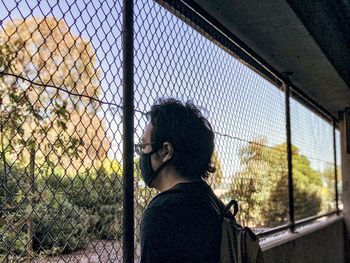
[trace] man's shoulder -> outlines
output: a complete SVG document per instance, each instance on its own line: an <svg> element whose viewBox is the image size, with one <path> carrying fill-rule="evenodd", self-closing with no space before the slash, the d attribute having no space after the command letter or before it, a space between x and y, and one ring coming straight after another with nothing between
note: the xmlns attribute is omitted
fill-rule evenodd
<svg viewBox="0 0 350 263"><path fill-rule="evenodd" d="M193 213L197 211L198 213L202 212L206 212L207 210L211 210L210 199L209 194L211 190L210 186L203 182L194 182L190 183L181 183L176 185L172 188L166 191L160 193L154 197L145 210L146 214L160 214L163 212L168 215L172 215L178 213L183 213L189 210Z"/></svg>
<svg viewBox="0 0 350 263"><path fill-rule="evenodd" d="M155 196L149 204L146 210L159 210L173 206L175 206L182 202L186 199L187 193L177 190L168 190L170 191L162 192Z"/></svg>
<svg viewBox="0 0 350 263"><path fill-rule="evenodd" d="M170 224L176 219L176 215L180 213L184 212L184 207L180 205L184 199L184 193L178 192L169 192L165 193L161 193L156 196L146 208L142 215L142 226L148 229L159 228L160 224L163 227Z"/></svg>

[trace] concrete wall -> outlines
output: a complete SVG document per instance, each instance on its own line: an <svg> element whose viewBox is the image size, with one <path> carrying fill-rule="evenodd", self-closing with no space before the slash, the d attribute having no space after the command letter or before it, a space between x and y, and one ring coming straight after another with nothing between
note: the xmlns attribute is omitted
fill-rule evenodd
<svg viewBox="0 0 350 263"><path fill-rule="evenodd" d="M345 263L344 239L344 221L342 216L335 216L326 221L309 226L304 228L295 234L286 234L278 238L268 240L261 243L264 254L265 263Z"/></svg>

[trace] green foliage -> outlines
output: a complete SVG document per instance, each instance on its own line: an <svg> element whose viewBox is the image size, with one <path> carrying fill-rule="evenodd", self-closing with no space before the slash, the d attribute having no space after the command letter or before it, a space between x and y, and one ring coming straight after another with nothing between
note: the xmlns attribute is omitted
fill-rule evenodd
<svg viewBox="0 0 350 263"><path fill-rule="evenodd" d="M322 189L321 174L312 168L311 168L309 160L304 156L298 154L297 150L293 155L292 161L293 163L293 172L294 196L295 218L297 220L308 217L316 215L321 209L322 198L320 190Z"/></svg>
<svg viewBox="0 0 350 263"><path fill-rule="evenodd" d="M7 168L6 177L3 167L0 166L0 199L4 207L1 211L0 223L1 221L0 236L4 241L0 247L0 259L9 253L17 258L18 263L26 248L25 244L29 241L27 223L33 222L33 252L48 255L53 255L78 249L85 246L89 238L120 239L122 232L121 222L122 204L121 176L111 172L120 167L116 160L109 163L114 165L108 169L102 168L71 177L53 174L54 170L47 165L34 172L39 175L35 179L34 194L29 194L30 184L28 172L17 163Z"/></svg>
<svg viewBox="0 0 350 263"><path fill-rule="evenodd" d="M89 227L89 231L97 236L97 237L107 239L116 239L121 237L122 231L120 219L121 219L122 209L122 191L121 178L116 174L108 174L106 170L103 167L95 172L88 172L84 174L81 174L75 177L68 191L69 198L72 203L84 209L89 215L90 226Z"/></svg>
<svg viewBox="0 0 350 263"><path fill-rule="evenodd" d="M1 238L0 247L0 262L11 262L24 262L25 251L26 249L26 245L28 241L28 236L23 229L18 229L16 232L9 224L5 224L0 226L0 234Z"/></svg>
<svg viewBox="0 0 350 263"><path fill-rule="evenodd" d="M321 175L322 182L325 187L328 191L327 192L323 194L324 199L322 209L326 211L334 211L336 208L336 201L335 180L335 169L334 164L329 164L331 165L327 166ZM341 191L339 191L339 187L341 184L341 177L339 173L340 171L339 167L337 167L337 173L338 185L337 185L339 193L338 194L338 198L341 199Z"/></svg>
<svg viewBox="0 0 350 263"><path fill-rule="evenodd" d="M265 147L266 143L264 140L258 140L241 149L240 155L242 166L241 171L234 175L235 179L225 198L236 198L240 203L240 212L238 216L241 223L253 226L276 226L287 223L289 219L288 190L288 178L286 144L277 145L271 148ZM328 188L324 186L321 179L323 175L311 167L310 162L307 157L300 154L297 147L292 146L293 165L294 198L295 214L296 220L318 214L322 208L322 202L328 194Z"/></svg>
<svg viewBox="0 0 350 263"><path fill-rule="evenodd" d="M27 172L25 170L21 169L16 166L12 166L6 165L5 169L3 162L1 162L0 169L0 202L3 206L2 213L9 211L14 211L20 207L25 207L28 200L25 198L24 193L29 187L29 181ZM25 216L21 212L20 214L17 213L19 217Z"/></svg>
<svg viewBox="0 0 350 263"><path fill-rule="evenodd" d="M0 166L0 202L1 206L0 215L0 235L2 242L0 242L0 259L4 259L6 254L8 255L8 259L11 262L21 262L22 258L25 254L26 245L28 238L25 225L28 212L26 209L28 204L28 200L24 194L28 188L28 177L24 170L14 166L11 167L7 165L5 170L3 159Z"/></svg>
<svg viewBox="0 0 350 263"><path fill-rule="evenodd" d="M98 116L99 107L97 103L86 97L97 98L101 89L99 85L99 74L95 67L96 55L92 45L80 37L71 33L66 23L53 17L39 18L16 19L4 24L0 36L0 70L25 78L36 76L35 81L43 85L34 85L27 81L4 74L0 79L1 133L1 150L5 154L1 156L0 173L0 221L1 225L0 238L5 241L0 243L0 262L6 252L20 257L25 248L24 244L29 240L27 224L32 224L34 232L33 244L35 253L55 254L80 248L86 244L88 235L94 235L100 238L120 238L121 228L117 218L121 218L121 190L120 179L117 174L120 170L120 164L114 160L100 164L103 168L97 171L85 167L96 167L96 160L104 160L111 145L111 141L106 135L105 122ZM47 85L54 85L85 96L69 96L62 90L47 88ZM30 150L36 150L35 159ZM35 170L29 172L32 163ZM31 175L35 175L35 179L30 179ZM12 244L9 249L5 244ZM4 168L4 160L8 163ZM66 55L68 49L71 55ZM57 39L61 40L57 46Z"/></svg>
<svg viewBox="0 0 350 263"><path fill-rule="evenodd" d="M89 215L82 209L70 203L69 201L62 192L57 192L53 193L49 190L41 192L40 198L41 200L36 206L35 204L33 212L34 231L33 246L35 251L47 254L58 254L64 252L72 251L81 248L85 246L88 240Z"/></svg>

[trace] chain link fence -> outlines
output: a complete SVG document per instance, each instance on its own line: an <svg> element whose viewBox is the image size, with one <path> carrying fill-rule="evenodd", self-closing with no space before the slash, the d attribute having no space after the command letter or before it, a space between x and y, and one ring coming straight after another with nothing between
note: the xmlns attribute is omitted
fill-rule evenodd
<svg viewBox="0 0 350 263"><path fill-rule="evenodd" d="M0 196L1 200L0 262L20 262L25 260L35 262L68 262L117 261L122 258L121 240L122 230L122 177L121 168L122 158L121 145L122 141L120 104L122 97L120 86L122 77L121 68L121 3L109 1L94 2L64 1L57 2L45 1L1 1L0 65L1 73L0 84L1 100L1 162L0 166L1 180ZM79 253L62 255L74 251Z"/></svg>
<svg viewBox="0 0 350 263"><path fill-rule="evenodd" d="M123 34L122 1L8 1L0 0L0 86L1 104L0 127L1 131L0 194L0 262L123 262L123 257L123 180L123 104L122 83L123 77L122 40ZM290 192L288 176L288 147L286 125L286 85L246 52L179 1L155 2L151 0L139 0L134 2L134 142L139 140L147 121L146 112L157 98L173 97L183 101L191 100L203 110L215 129L215 150L212 160L217 170L208 180L219 197L226 202L235 197L240 203L239 221L254 228L258 234L290 223ZM295 217L292 221L320 215L337 210L336 185L336 170L340 186L340 137L337 129L334 136L333 123L321 114L317 114L295 98L290 97L291 152ZM140 222L143 211L156 192L146 188L141 178L135 154L134 186L135 262L140 258Z"/></svg>
<svg viewBox="0 0 350 263"><path fill-rule="evenodd" d="M294 187L295 219L299 220L319 214L320 212L324 214L336 210L335 185L335 165L333 123L318 114L311 111L296 100L291 100L291 118L293 150L293 171Z"/></svg>

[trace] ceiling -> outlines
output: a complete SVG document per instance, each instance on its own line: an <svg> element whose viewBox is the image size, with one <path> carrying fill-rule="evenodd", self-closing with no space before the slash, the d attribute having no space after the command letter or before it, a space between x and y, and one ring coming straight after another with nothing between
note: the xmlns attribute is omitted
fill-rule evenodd
<svg viewBox="0 0 350 263"><path fill-rule="evenodd" d="M195 2L227 29L235 35L270 65L280 72L290 72L289 78L295 86L337 118L339 113L350 106L350 5L349 0L341 0L337 1L331 0L305 0L301 1L293 0L243 0L239 1L229 0L195 0Z"/></svg>

